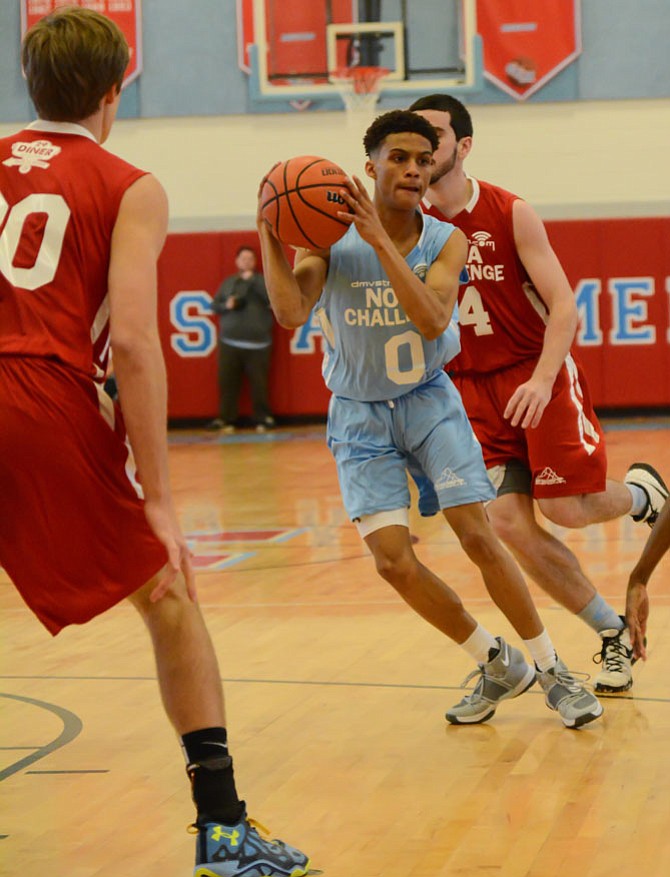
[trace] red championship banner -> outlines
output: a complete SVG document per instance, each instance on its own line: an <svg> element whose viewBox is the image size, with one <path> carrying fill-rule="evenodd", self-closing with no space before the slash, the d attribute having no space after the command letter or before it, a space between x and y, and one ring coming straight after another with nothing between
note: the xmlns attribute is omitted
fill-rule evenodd
<svg viewBox="0 0 670 877"><path fill-rule="evenodd" d="M247 74L251 74L251 67L249 57L249 45L255 44L254 29L253 6L253 0L236 0L237 9L236 14L238 57L238 64L241 70Z"/></svg>
<svg viewBox="0 0 670 877"><path fill-rule="evenodd" d="M578 57L581 52L580 0L481 0L477 0L477 29L482 38L484 75L498 87L518 100L524 100L544 86L553 77Z"/></svg>
<svg viewBox="0 0 670 877"><path fill-rule="evenodd" d="M123 84L124 88L141 74L142 68L141 0L20 0L21 6L22 38L28 29L40 19L62 6L78 6L91 9L108 17L118 25L126 38L130 51L130 61Z"/></svg>

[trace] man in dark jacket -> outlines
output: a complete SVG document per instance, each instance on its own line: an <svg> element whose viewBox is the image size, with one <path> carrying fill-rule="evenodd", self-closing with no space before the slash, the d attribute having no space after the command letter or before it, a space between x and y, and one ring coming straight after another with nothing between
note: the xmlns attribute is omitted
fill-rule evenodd
<svg viewBox="0 0 670 877"><path fill-rule="evenodd" d="M256 253L250 246L242 245L236 254L237 273L224 279L213 300L212 308L220 317L218 370L220 394L220 417L210 423L211 428L230 433L234 431L238 413L238 403L243 377L246 373L251 392L253 416L257 431L263 432L275 426L268 399L268 378L271 350L273 320L263 276L256 272Z"/></svg>

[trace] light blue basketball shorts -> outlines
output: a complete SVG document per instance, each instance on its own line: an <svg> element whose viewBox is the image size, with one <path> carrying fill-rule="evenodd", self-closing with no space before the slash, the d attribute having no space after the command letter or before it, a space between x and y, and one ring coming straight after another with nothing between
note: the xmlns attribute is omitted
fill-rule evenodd
<svg viewBox="0 0 670 877"><path fill-rule="evenodd" d="M420 490L419 509L423 516L435 515L440 509L494 499L495 493L486 472L481 449L468 420L459 394L445 372L439 372L433 379L396 399L380 402L364 402L333 396L329 404L327 442L335 459L345 509L352 520L386 511L409 508L410 500L407 473L411 474Z"/></svg>

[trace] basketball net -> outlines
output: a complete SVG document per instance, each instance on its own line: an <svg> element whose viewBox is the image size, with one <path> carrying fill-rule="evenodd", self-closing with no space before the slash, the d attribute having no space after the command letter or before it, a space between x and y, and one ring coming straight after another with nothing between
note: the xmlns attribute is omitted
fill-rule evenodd
<svg viewBox="0 0 670 877"><path fill-rule="evenodd" d="M391 72L388 68L368 66L351 66L340 68L330 75L330 80L340 93L349 118L356 117L368 117L373 114L379 97L382 81Z"/></svg>

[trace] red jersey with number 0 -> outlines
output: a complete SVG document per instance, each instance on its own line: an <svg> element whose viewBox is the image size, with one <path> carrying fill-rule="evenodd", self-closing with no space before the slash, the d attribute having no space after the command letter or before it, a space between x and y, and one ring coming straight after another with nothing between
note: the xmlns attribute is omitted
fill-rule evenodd
<svg viewBox="0 0 670 877"><path fill-rule="evenodd" d="M474 189L472 198L466 207L449 221L464 232L468 240L468 283L459 287L459 321L461 328L461 353L450 362L448 368L450 373L485 373L503 369L523 361L538 358L542 350L548 313L517 253L513 233L512 209L517 196L491 184L470 178ZM423 207L426 212L442 220L447 218L434 206L425 200Z"/></svg>
<svg viewBox="0 0 670 877"><path fill-rule="evenodd" d="M95 379L104 378L109 346L109 312L107 290L111 238L123 194L144 172L104 150L86 129L76 124L38 121L11 137L0 139L0 355L53 358Z"/></svg>

